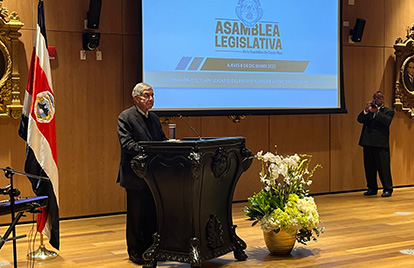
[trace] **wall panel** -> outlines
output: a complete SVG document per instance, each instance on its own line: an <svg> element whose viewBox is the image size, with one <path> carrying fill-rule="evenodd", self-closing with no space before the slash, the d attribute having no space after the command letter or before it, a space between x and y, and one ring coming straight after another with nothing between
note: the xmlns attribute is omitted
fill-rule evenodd
<svg viewBox="0 0 414 268"><path fill-rule="evenodd" d="M37 5L38 1L32 0L25 1L15 0L6 0L5 2L4 0L2 6L8 10L9 12L16 11L24 25L22 29L33 29L36 27L37 19Z"/></svg>
<svg viewBox="0 0 414 268"><path fill-rule="evenodd" d="M95 58L95 52L87 52L87 61L81 61L78 57L78 45L70 40L80 40L80 33L58 32L51 32L49 39L56 43L58 59L51 62L54 67L53 80L57 110L57 133L59 168L61 185L60 189L62 216L71 216L95 213L103 213L107 211L123 211L123 195L119 186L115 183L119 158L119 146L116 133L116 119L122 108L122 83L123 79L122 66L122 50L114 50L109 54L110 47L122 47L122 35L103 35L100 48L103 52L103 60L98 62ZM79 206L73 206L74 202Z"/></svg>
<svg viewBox="0 0 414 268"><path fill-rule="evenodd" d="M122 3L123 7L122 9L123 13L121 14L123 14L122 19L123 17L123 33L125 34L136 35L141 31L139 28L139 23L141 19L140 11L139 10L141 1L123 1Z"/></svg>
<svg viewBox="0 0 414 268"><path fill-rule="evenodd" d="M45 1L45 14L47 30L54 31L85 31L85 22L89 8L89 0L72 0L70 1ZM126 1L110 0L102 1L99 29L90 29L93 31L104 33L122 33L122 4ZM37 0L30 1L37 6ZM34 23L38 20L35 18Z"/></svg>
<svg viewBox="0 0 414 268"><path fill-rule="evenodd" d="M140 57L141 57L139 49L139 40L137 35L123 35L123 42L121 47L118 48L121 50L122 56L122 69L120 70L123 74L123 78L120 90L122 89L123 95L123 107L129 107L133 105L132 95L131 95L133 87L138 83L138 75L140 71Z"/></svg>
<svg viewBox="0 0 414 268"><path fill-rule="evenodd" d="M400 36L404 41L406 38L408 28L411 27L414 22L413 15L414 5L414 1L398 1L386 0L385 3L385 9L387 11L384 16L384 20L385 30L384 29L385 37L385 47L392 47L396 39Z"/></svg>
<svg viewBox="0 0 414 268"><path fill-rule="evenodd" d="M384 38L385 34L384 29L385 22L384 21L384 2L387 0L358 0L352 1L356 4L352 5L348 5L349 1L346 0L342 1L343 5L343 21L349 21L349 27L343 27L343 45L360 46L384 46ZM366 20L363 36L361 42L357 43L350 43L349 40L350 28L351 30L354 26L357 18L362 18ZM400 2L399 0L394 2Z"/></svg>

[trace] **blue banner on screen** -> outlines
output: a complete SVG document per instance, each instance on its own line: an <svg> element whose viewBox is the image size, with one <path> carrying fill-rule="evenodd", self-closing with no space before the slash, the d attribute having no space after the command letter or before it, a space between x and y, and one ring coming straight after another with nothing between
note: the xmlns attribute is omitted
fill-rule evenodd
<svg viewBox="0 0 414 268"><path fill-rule="evenodd" d="M291 0L287 1L271 0L211 0L207 1L183 0L142 0L142 8L143 80L153 86L156 94L154 110L164 115L185 114L259 114L295 111L299 113L309 111L341 111L345 109L341 91L340 30L340 8L339 1L329 0L312 1L306 0Z"/></svg>

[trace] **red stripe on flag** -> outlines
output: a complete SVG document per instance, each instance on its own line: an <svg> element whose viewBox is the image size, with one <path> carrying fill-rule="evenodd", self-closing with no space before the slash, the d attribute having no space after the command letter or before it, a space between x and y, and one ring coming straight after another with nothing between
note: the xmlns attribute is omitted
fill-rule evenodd
<svg viewBox="0 0 414 268"><path fill-rule="evenodd" d="M42 212L37 214L37 232L42 233L47 221L48 217L48 213L46 209L45 208L41 208L41 210Z"/></svg>
<svg viewBox="0 0 414 268"><path fill-rule="evenodd" d="M57 157L56 134L56 129L55 116L50 122L44 123L38 121L40 120L36 120L37 117L35 109L37 109L36 104L37 94L47 91L54 96L53 92L50 87L48 82L47 77L44 71L41 67L39 63L39 59L37 54L34 59L34 65L33 63L34 70L33 72L31 89L32 91L32 97L31 106L32 108L30 112L31 113L31 117L35 119L37 127L42 134L48 142L52 152L53 158L57 166Z"/></svg>

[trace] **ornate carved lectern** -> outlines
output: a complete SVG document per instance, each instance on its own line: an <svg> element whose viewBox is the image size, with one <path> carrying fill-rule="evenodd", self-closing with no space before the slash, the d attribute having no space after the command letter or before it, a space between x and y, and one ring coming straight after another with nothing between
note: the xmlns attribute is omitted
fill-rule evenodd
<svg viewBox="0 0 414 268"><path fill-rule="evenodd" d="M158 230L154 235L154 243L143 255L146 262L143 267L148 268L155 268L158 261L168 260L189 263L193 267L200 267L202 262L225 254L232 251L236 260L245 260L247 256L244 251L246 245L244 241L236 235L232 219L232 200L235 187L240 175L250 167L253 156L252 152L245 147L245 137L229 137L223 138L190 139L175 142L170 141L156 142L141 142L142 151L132 160L131 164L134 171L147 182L153 194L157 208Z"/></svg>

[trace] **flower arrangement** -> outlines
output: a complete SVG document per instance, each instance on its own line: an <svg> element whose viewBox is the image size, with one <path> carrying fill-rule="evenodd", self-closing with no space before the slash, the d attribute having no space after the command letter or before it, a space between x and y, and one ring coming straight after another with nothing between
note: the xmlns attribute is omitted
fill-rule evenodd
<svg viewBox="0 0 414 268"><path fill-rule="evenodd" d="M270 152L263 155L263 151L259 151L255 157L262 162L262 168L260 174L260 179L263 184L261 191L248 198L249 205L242 209L253 222L252 227L260 222L262 230L265 232L273 231L277 233L282 230L296 236L296 241L305 244L312 239L315 241L319 234L325 230L319 227L320 223L319 216L316 205L313 198L309 194L309 190L305 188L313 183L311 179L316 168L321 167L318 163L309 171L309 165L312 155L300 155L296 154L289 156L276 155Z"/></svg>

